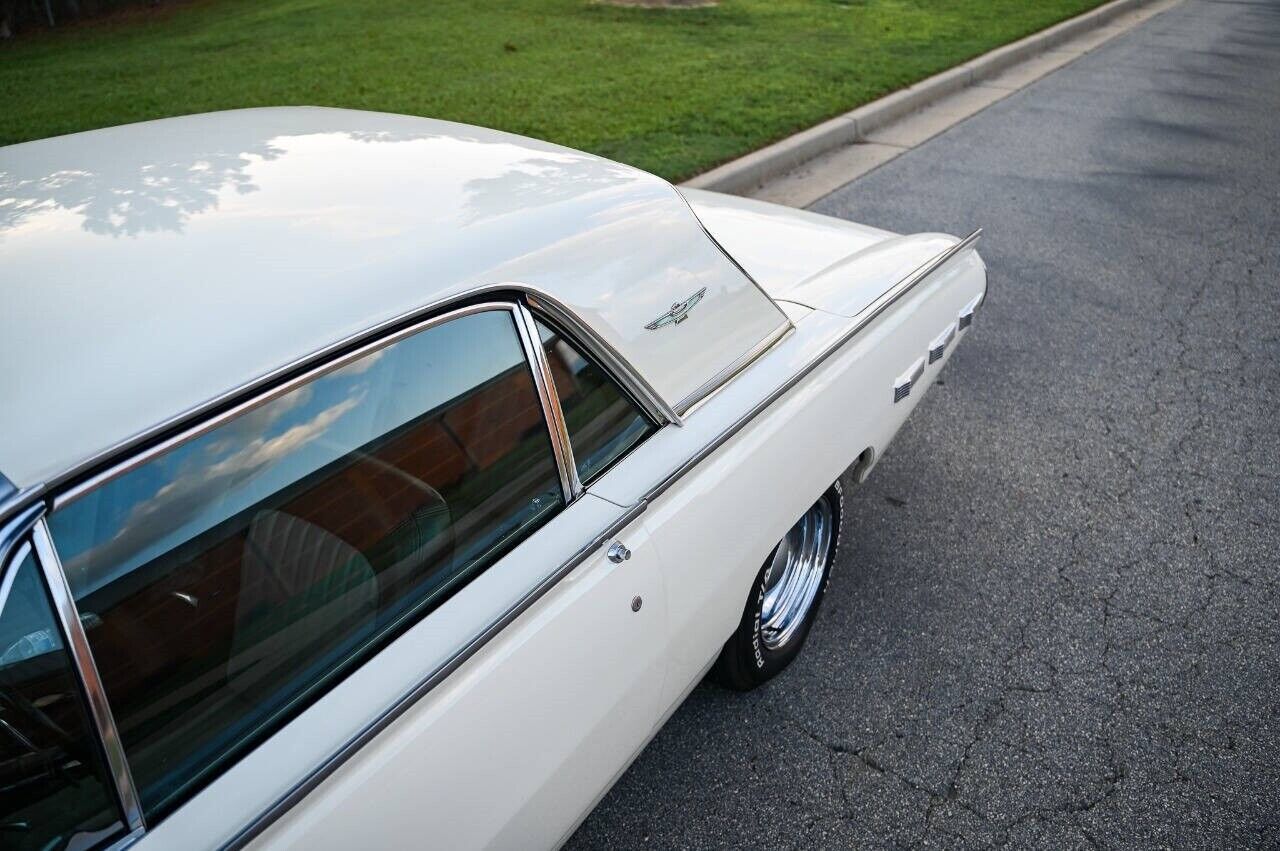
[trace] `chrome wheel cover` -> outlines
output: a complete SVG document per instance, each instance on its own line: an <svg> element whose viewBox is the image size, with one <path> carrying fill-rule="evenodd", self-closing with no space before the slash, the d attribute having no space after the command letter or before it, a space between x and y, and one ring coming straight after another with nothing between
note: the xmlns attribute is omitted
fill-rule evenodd
<svg viewBox="0 0 1280 851"><path fill-rule="evenodd" d="M766 587L760 615L760 639L767 649L776 650L787 644L807 618L823 581L832 537L835 533L833 512L829 501L825 498L818 501L788 532L774 551L766 578Z"/></svg>

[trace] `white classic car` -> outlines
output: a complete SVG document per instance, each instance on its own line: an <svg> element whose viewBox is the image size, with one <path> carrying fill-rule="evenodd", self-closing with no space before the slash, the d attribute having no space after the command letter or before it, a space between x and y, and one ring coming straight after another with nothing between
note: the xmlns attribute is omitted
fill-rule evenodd
<svg viewBox="0 0 1280 851"><path fill-rule="evenodd" d="M328 109L290 108L202 114L0 148L0 399L0 844L7 848L194 848L549 847L561 844L705 673L739 690L772 678L796 656L815 618L839 539L842 473L865 477L965 332L987 290L973 236L905 236L761 203L684 190L630 167L517 136L438 121Z"/></svg>

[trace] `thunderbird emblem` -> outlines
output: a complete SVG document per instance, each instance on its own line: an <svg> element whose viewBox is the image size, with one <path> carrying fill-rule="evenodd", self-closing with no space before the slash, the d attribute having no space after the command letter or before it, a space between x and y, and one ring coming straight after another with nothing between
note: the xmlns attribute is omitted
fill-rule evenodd
<svg viewBox="0 0 1280 851"><path fill-rule="evenodd" d="M671 325L678 324L687 319L690 312L702 299L706 292L706 287L703 287L683 301L674 303L669 310L645 326L647 330L656 330Z"/></svg>

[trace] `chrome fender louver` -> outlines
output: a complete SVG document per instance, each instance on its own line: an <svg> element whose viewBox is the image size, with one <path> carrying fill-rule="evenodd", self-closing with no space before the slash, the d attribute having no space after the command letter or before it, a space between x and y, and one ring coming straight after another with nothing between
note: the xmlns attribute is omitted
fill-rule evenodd
<svg viewBox="0 0 1280 851"><path fill-rule="evenodd" d="M984 294L979 294L960 311L958 321L958 329L963 330L967 328L972 324L975 313L983 298Z"/></svg>
<svg viewBox="0 0 1280 851"><path fill-rule="evenodd" d="M946 347L954 338L957 332L957 323L953 322L948 325L944 331L940 334L931 342L928 353L928 364L933 364L942 358L945 353Z"/></svg>
<svg viewBox="0 0 1280 851"><path fill-rule="evenodd" d="M909 369L897 378L894 383L894 402L897 403L908 396L914 383L922 376L925 365L925 358L921 357L914 362Z"/></svg>

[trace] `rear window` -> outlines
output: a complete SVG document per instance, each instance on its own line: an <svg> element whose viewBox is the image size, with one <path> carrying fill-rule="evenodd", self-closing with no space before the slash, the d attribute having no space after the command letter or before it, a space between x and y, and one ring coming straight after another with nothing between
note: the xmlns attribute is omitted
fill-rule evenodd
<svg viewBox="0 0 1280 851"><path fill-rule="evenodd" d="M333 685L344 674L483 570L564 505L549 434L511 311L496 308L452 319L329 372L126 473L54 513L48 521L80 610L147 816L164 813Z"/></svg>

